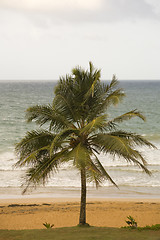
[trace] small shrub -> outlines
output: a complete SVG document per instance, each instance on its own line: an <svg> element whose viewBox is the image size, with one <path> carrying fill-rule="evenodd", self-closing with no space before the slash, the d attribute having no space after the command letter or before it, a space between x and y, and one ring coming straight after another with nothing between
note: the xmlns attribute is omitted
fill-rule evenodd
<svg viewBox="0 0 160 240"><path fill-rule="evenodd" d="M125 222L129 225L121 228L137 229L140 231L145 230L154 230L152 231L160 230L160 224L150 225L152 226L147 225L144 227L139 227L138 228L137 223L133 217L129 216L127 218L129 219Z"/></svg>
<svg viewBox="0 0 160 240"><path fill-rule="evenodd" d="M47 223L43 223L44 226L48 229L53 228L54 224L52 224L45 222Z"/></svg>
<svg viewBox="0 0 160 240"><path fill-rule="evenodd" d="M131 216L126 217L129 219L125 222L127 223L129 228L133 228L131 229L137 228L137 223L133 217Z"/></svg>

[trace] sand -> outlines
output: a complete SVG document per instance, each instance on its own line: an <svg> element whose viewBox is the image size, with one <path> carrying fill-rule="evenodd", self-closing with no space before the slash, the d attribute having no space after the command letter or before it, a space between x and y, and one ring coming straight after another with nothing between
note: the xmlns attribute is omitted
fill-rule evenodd
<svg viewBox="0 0 160 240"><path fill-rule="evenodd" d="M45 199L16 199L0 200L0 229L41 229L45 228L42 224L46 222L54 225L55 228L62 227L67 227L74 226L78 224L79 216L79 207L80 209L79 199ZM156 199L151 199L147 200L141 199L88 199L87 204L87 222L91 225L95 226L114 227L118 227L125 226L125 220L127 220L127 216L131 215L138 222L138 226L143 226L155 224L160 224L160 200Z"/></svg>

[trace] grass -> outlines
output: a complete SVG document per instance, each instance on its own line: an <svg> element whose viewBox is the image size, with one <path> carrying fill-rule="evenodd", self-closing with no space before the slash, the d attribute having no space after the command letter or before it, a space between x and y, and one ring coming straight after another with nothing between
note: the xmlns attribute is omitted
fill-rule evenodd
<svg viewBox="0 0 160 240"><path fill-rule="evenodd" d="M141 227L129 226L122 227L122 228L135 229L136 229L140 231L145 230L155 230L153 231L159 230L160 232L160 224L156 224L151 226L147 225L145 227Z"/></svg>
<svg viewBox="0 0 160 240"><path fill-rule="evenodd" d="M75 227L71 227L69 228L65 228L34 230L0 230L0 240L76 240L110 240L136 240L134 239L143 240L160 240L160 230L155 231L151 230L146 230L140 231L136 229L125 229L115 228L93 227L85 228Z"/></svg>

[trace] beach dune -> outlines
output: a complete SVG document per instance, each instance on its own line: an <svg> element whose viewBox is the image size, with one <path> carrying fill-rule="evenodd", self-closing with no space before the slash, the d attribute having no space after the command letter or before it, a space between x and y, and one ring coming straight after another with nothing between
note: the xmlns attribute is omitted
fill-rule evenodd
<svg viewBox="0 0 160 240"><path fill-rule="evenodd" d="M0 229L40 229L44 228L43 223L48 222L46 223L54 224L54 228L63 227L77 226L79 217L79 210L80 206L79 199L12 199L6 200L0 200ZM88 199L87 204L87 222L91 225L95 226L108 227L120 227L126 225L125 221L129 215L135 218L139 226L143 226L155 224L160 224L160 200L156 199L143 200L137 199Z"/></svg>

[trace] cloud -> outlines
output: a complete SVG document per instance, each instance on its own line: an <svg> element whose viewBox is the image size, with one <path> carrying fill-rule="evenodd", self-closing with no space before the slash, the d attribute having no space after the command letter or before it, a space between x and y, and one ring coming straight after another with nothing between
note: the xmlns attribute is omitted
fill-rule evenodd
<svg viewBox="0 0 160 240"><path fill-rule="evenodd" d="M27 15L29 12L29 16L34 15L44 15L44 17L49 18L53 21L77 23L78 22L82 23L83 22L111 22L128 20L147 19L159 19L160 5L158 0L53 0L7 0L0 0L0 8L2 9L17 10L22 12ZM157 7L159 4L159 8Z"/></svg>
<svg viewBox="0 0 160 240"><path fill-rule="evenodd" d="M99 12L99 19L105 21L112 21L110 22L117 21L121 21L128 20L133 21L131 20L148 19L153 19L158 18L158 16L156 12L156 5L154 4L152 4L152 0L106 0L107 1L104 0L102 3L101 8L101 12Z"/></svg>
<svg viewBox="0 0 160 240"><path fill-rule="evenodd" d="M7 0L1 0L0 5L2 7L15 8L28 10L41 11L54 11L66 9L66 10L73 9L82 9L82 10L86 9L90 10L98 8L101 4L101 0L59 0L17 0L11 0L13 1Z"/></svg>

